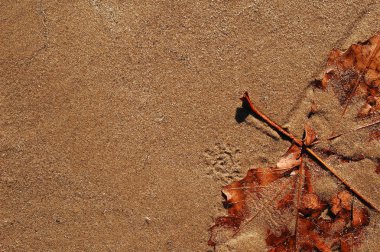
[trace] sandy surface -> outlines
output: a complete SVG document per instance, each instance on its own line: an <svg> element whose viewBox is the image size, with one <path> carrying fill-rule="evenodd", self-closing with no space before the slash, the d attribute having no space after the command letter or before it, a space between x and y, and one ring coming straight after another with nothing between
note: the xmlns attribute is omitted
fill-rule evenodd
<svg viewBox="0 0 380 252"><path fill-rule="evenodd" d="M229 181L243 175L253 164L257 166L275 162L289 146L263 124L254 120L240 124L235 121L235 111L241 105L238 99L247 89L258 106L278 123L286 125L300 136L305 118L301 106L308 98L308 83L320 75L328 53L334 47L343 48L359 40L367 39L380 28L380 5L367 1L343 1L307 3L303 1L288 1L274 4L269 1L121 1L114 0L70 1L0 1L0 202L0 250L8 251L207 251L208 229L216 216L224 213L221 203L220 188ZM263 242L252 231L249 241ZM378 187L371 191L375 198Z"/></svg>

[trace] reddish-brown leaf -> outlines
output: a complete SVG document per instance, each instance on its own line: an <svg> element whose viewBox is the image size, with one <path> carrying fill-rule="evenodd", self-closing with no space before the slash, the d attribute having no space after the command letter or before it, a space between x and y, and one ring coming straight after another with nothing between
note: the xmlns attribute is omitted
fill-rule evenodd
<svg viewBox="0 0 380 252"><path fill-rule="evenodd" d="M380 130L376 130L378 131L374 131L370 133L370 141L375 140L380 140Z"/></svg>
<svg viewBox="0 0 380 252"><path fill-rule="evenodd" d="M351 184L317 154L318 150L331 158L336 158L346 163L360 161L367 157L360 153L349 154L341 153L329 147L317 148L317 134L310 124L305 124L304 137L302 141L273 121L257 109L250 99L249 94L245 93L242 99L244 107L250 109L250 111L276 131L285 139L289 140L292 144L285 154L280 158L275 167L267 168L257 168L249 170L244 178L223 187L222 192L225 199L224 206L227 210L227 216L218 217L211 229L211 235L209 245L216 246L234 237L256 217L258 212L264 212L263 218L273 219L275 213L294 216L294 220L270 226L267 233L266 243L269 251L277 252L282 251L352 251L360 242L364 229L370 222L368 209L356 207L353 199L358 198L369 206L375 209L380 209ZM332 50L328 60L328 69L325 73L322 80L315 82L324 89L331 87L339 100L345 111L350 103L362 100L363 104L358 114L360 116L367 116L380 112L380 32L366 42L353 45L346 51ZM313 187L316 171L318 165L324 168L347 188L330 196L332 192L322 194L321 185ZM292 183L291 189L279 186L284 180ZM378 123L376 121L355 130L372 127ZM268 195L262 194L263 189L274 194L262 202ZM314 102L309 115L314 114L317 108ZM341 132L328 140L337 138L345 134ZM274 208L274 213L267 208ZM375 133L372 139L378 138Z"/></svg>
<svg viewBox="0 0 380 252"><path fill-rule="evenodd" d="M365 226L367 226L369 223L369 213L367 209L363 208L354 208L352 214L352 226L355 228L359 228Z"/></svg>
<svg viewBox="0 0 380 252"><path fill-rule="evenodd" d="M380 174L380 159L378 159L378 161L375 172L378 174Z"/></svg>
<svg viewBox="0 0 380 252"><path fill-rule="evenodd" d="M228 185L223 187L222 192L225 198L224 204L228 209L228 215L239 218L244 218L248 213L250 209L247 208L247 204L246 200L247 196L256 193L261 190L259 186L264 186L283 176L283 174L277 170L272 168L256 168L248 171L247 175L242 180L234 182Z"/></svg>
<svg viewBox="0 0 380 252"><path fill-rule="evenodd" d="M352 199L352 195L347 191L342 191L332 198L331 203L331 212L335 215L337 215L341 210L345 210L349 211L351 209Z"/></svg>
<svg viewBox="0 0 380 252"><path fill-rule="evenodd" d="M276 165L278 169L288 170L300 165L301 161L300 157L301 155L301 148L295 144L293 143L287 151L277 163Z"/></svg>
<svg viewBox="0 0 380 252"><path fill-rule="evenodd" d="M313 193L307 193L303 195L301 199L301 207L300 212L304 215L318 216L321 212L325 209L326 205L325 203L321 201L317 194Z"/></svg>
<svg viewBox="0 0 380 252"><path fill-rule="evenodd" d="M294 200L296 188L296 183L294 183L291 191L286 194L285 195L285 196L280 199L277 204L277 209L284 209L289 207L293 205L294 205Z"/></svg>
<svg viewBox="0 0 380 252"><path fill-rule="evenodd" d="M310 146L314 144L317 139L317 134L313 128L311 127L309 123L305 124L305 136L303 141L306 146Z"/></svg>
<svg viewBox="0 0 380 252"><path fill-rule="evenodd" d="M354 96L361 96L363 100L363 104L357 116L364 117L376 113L380 111L380 95L379 91L380 83L380 32L368 40L362 43L355 44L345 51L344 52L336 49L330 53L327 64L327 69L321 81L321 86L324 90L330 85L333 89L341 104L346 109Z"/></svg>

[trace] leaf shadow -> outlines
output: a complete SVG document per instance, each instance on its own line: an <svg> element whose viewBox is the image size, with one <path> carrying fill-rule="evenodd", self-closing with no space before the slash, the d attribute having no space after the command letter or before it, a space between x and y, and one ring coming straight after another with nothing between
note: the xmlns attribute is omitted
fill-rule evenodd
<svg viewBox="0 0 380 252"><path fill-rule="evenodd" d="M253 113L252 113L247 109L242 107L238 107L236 110L235 117L235 119L239 124L245 121L247 117L251 114L253 115Z"/></svg>
<svg viewBox="0 0 380 252"><path fill-rule="evenodd" d="M250 115L257 119L265 124L265 121L263 120L249 109L245 103L243 102L241 107L236 108L235 117L236 122L240 124L244 122L245 122L249 125L251 125L256 129L258 130L263 134L277 141L278 141L280 137L281 139L286 140L281 134L274 134L264 128L258 126L253 123L246 121L247 117Z"/></svg>

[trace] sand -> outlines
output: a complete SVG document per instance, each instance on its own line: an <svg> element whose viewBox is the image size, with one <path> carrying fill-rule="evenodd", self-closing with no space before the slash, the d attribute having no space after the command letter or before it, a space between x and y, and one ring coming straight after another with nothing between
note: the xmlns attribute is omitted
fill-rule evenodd
<svg viewBox="0 0 380 252"><path fill-rule="evenodd" d="M334 47L343 48L373 35L380 28L380 5L372 1L341 1L308 3L304 1L281 1L275 4L268 1L61 1L8 1L0 2L0 153L0 219L0 251L207 251L208 229L216 216L225 214L220 193L221 186L244 175L249 168L276 162L289 145L262 123L252 118L240 124L235 119L236 109L242 106L238 98L248 90L256 105L278 123L286 126L300 137L305 119L303 108L310 98L309 82L320 76L328 53ZM262 244L262 237L252 230L220 250L235 249L239 251L255 250L252 244ZM365 251L374 251L378 229L371 228ZM363 183L368 177L362 176L356 183L376 196L379 188L370 189ZM262 245L255 245L256 251L264 249ZM380 177L372 177L372 181L379 183ZM320 130L326 129L321 122Z"/></svg>

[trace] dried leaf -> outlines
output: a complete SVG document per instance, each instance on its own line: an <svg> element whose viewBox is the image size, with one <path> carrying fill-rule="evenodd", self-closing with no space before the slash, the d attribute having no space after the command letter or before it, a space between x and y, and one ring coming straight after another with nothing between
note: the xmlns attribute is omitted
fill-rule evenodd
<svg viewBox="0 0 380 252"><path fill-rule="evenodd" d="M349 235L353 235L357 236L361 233L364 226L368 225L369 221L369 214L367 210L362 208L353 208L352 202L353 198L351 194L347 191L342 191L333 196L329 202L324 202L320 198L314 191L312 185L312 179L308 167L301 163L307 161L301 157L301 152L300 148L293 144L281 159L288 160L298 160L301 168L297 174L299 178L303 178L302 189L298 193L304 192L301 196L299 204L295 204L296 193L295 182L293 185L291 192L287 193L282 199L277 202L277 208L284 210L293 211L294 208L286 208L291 206L296 207L297 213L297 223L296 230L292 232L292 226L284 226L277 230L275 228L269 230L266 240L268 247L268 251L310 251L314 249L321 251L332 251L333 247L340 246L345 249L350 248L354 245L345 241ZM209 245L215 246L222 243L231 238L239 232L242 224L251 221L256 214L252 212L249 202L256 200L261 197L262 188L269 188L273 183L281 178L287 179L286 175L294 168L293 164L284 166L271 168L259 168L249 170L245 178L239 181L234 182L224 187L222 191L225 198L224 205L228 210L228 216L217 217L214 225L211 229L212 234L209 241ZM328 210L334 215L326 219L323 213ZM293 162L282 161L281 163L290 164ZM301 176L304 169L304 177Z"/></svg>
<svg viewBox="0 0 380 252"><path fill-rule="evenodd" d="M313 193L307 193L303 195L301 199L301 206L300 211L303 215L308 216L313 216L320 215L321 213L325 208L326 204L320 200L320 199L317 194Z"/></svg>
<svg viewBox="0 0 380 252"><path fill-rule="evenodd" d="M363 100L363 104L357 116L364 117L376 113L380 111L380 95L379 91L380 83L380 32L368 40L363 43L354 44L349 49L344 52L336 49L330 53L327 64L327 69L321 81L322 88L325 89L331 85L342 106L347 107L354 96L360 96Z"/></svg>
<svg viewBox="0 0 380 252"><path fill-rule="evenodd" d="M301 148L295 144L293 143L283 157L278 161L276 165L278 169L288 170L295 167L300 165L301 161L300 157L301 155Z"/></svg>
<svg viewBox="0 0 380 252"><path fill-rule="evenodd" d="M370 141L375 140L380 140L380 130L378 131L374 131L370 133Z"/></svg>
<svg viewBox="0 0 380 252"><path fill-rule="evenodd" d="M264 186L279 178L284 174L275 169L269 168L257 168L249 170L245 178L239 181L234 182L228 185L223 187L222 192L225 198L224 205L227 206L229 215L234 217L243 218L248 214L249 210L246 203L246 199L248 195L256 193L260 191L260 186Z"/></svg>
<svg viewBox="0 0 380 252"><path fill-rule="evenodd" d="M306 201L300 209L301 213L307 211L311 208L322 210L317 214L312 216L304 215L299 215L298 225L295 233L290 232L288 227L282 227L280 231L280 236L275 236L275 230L268 230L267 235L266 244L270 247L268 251L313 251L313 249L318 249L318 251L332 251L334 247L340 247L340 251L349 251L354 245L353 237L359 237L363 229L369 222L369 217L367 209L361 208L352 208L351 201L348 211L340 211L331 219L326 220L322 215L323 211L331 209L337 204L334 199L342 198L346 205L348 198L352 199L351 195L343 190L333 197L329 204L321 204L318 198L315 194L307 194ZM355 240L356 244L359 241Z"/></svg>
<svg viewBox="0 0 380 252"><path fill-rule="evenodd" d="M363 153L345 154L339 153L336 149L329 147L317 148L317 133L308 122L305 126L303 141L299 139L266 116L255 107L250 99L249 94L245 93L242 99L244 108L248 108L251 112L275 130L285 139L289 140L292 144L287 151L278 161L275 167L250 169L243 179L232 183L222 188L222 194L225 199L223 203L228 215L216 218L215 223L211 228L211 236L209 240L209 245L216 246L236 237L250 223L258 216L262 216L260 223L267 218L269 222L286 215L295 218L291 220L274 221L275 225L267 224L267 236L265 240L269 251L277 252L282 251L351 251L360 244L364 229L370 222L369 211L354 204L354 200L358 198L367 205L377 210L379 208L352 186L319 156L318 150L330 158L335 157L340 161L348 163L362 160L367 157ZM315 85L319 85L324 89L331 87L339 100L345 111L350 103L362 100L363 104L357 115L362 116L368 116L380 111L379 99L380 69L380 33L363 43L353 45L346 51L332 50L328 60L328 68L321 81L315 81ZM328 194L322 194L319 186L314 191L313 184L318 178L314 176L315 170L320 165L345 186L345 190ZM372 122L356 129L372 127L379 122ZM309 115L315 113L317 106L314 102ZM329 139L338 138L345 133L340 133Z"/></svg>
<svg viewBox="0 0 380 252"><path fill-rule="evenodd" d="M317 139L317 134L311 126L307 123L306 125L305 123L305 136L303 141L306 146L310 146L314 144Z"/></svg>
<svg viewBox="0 0 380 252"><path fill-rule="evenodd" d="M367 226L369 223L369 214L368 210L364 208L360 208L360 209L355 208L353 209L352 218L352 226L355 228L359 228L365 226Z"/></svg>
<svg viewBox="0 0 380 252"><path fill-rule="evenodd" d="M223 203L224 207L228 209L228 216L224 216L216 218L215 223L211 228L212 235L209 240L208 245L214 246L222 241L232 237L238 230L243 222L248 220L254 213L250 207L249 200L261 197L262 188L276 180L284 176L287 171L282 169L272 168L256 168L248 171L246 176L242 180L234 182L222 188L222 193L225 200ZM229 230L229 234L219 235L226 230ZM223 239L219 237L224 236Z"/></svg>
<svg viewBox="0 0 380 252"><path fill-rule="evenodd" d="M341 210L345 210L349 211L351 209L352 199L352 195L347 191L341 191L343 192L339 192L336 196L332 198L331 203L332 207L331 208L331 212L335 215L337 215Z"/></svg>
<svg viewBox="0 0 380 252"><path fill-rule="evenodd" d="M279 200L277 204L277 209L285 209L293 205L294 203L294 197L296 189L296 183L294 183L292 189Z"/></svg>
<svg viewBox="0 0 380 252"><path fill-rule="evenodd" d="M273 248L268 251L272 252L293 251L295 247L295 240L288 228L284 228L281 232L279 236L275 234L270 230L267 231L267 234L266 243L268 246Z"/></svg>

